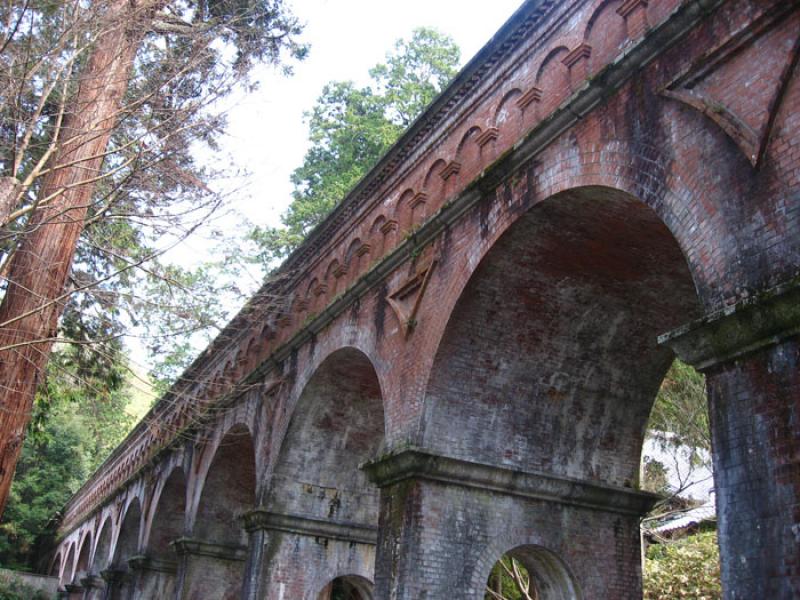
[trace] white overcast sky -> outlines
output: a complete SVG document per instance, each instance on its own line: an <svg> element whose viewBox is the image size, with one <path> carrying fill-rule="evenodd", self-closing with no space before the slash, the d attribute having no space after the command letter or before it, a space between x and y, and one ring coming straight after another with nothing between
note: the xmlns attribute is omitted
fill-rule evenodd
<svg viewBox="0 0 800 600"><path fill-rule="evenodd" d="M362 84L368 82L368 69L383 60L398 38L409 38L412 29L421 26L433 27L453 38L462 50L462 66L480 49L520 5L522 0L495 0L491 2L456 0L406 0L402 2L383 0L288 0L297 16L306 24L302 39L311 45L309 58L294 66L294 76L286 77L272 69L258 69L254 76L261 88L254 93L238 96L228 115L228 130L223 142L222 155L211 158L219 164L232 164L230 183L217 182L218 190L236 186L234 207L253 223L261 225L277 225L291 198L290 174L301 163L307 147L307 126L302 113L311 109L325 84L333 80L352 80ZM181 262L202 255L207 243L196 238L185 243L175 257ZM217 221L216 227L234 227L236 222L227 218ZM238 179L238 171L251 173L247 179Z"/></svg>

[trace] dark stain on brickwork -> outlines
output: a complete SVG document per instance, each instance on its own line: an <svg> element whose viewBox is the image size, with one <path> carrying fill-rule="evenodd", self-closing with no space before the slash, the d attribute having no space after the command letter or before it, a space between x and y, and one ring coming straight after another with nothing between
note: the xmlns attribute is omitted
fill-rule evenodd
<svg viewBox="0 0 800 600"><path fill-rule="evenodd" d="M381 340L384 335L384 330L387 308L389 308L388 299L389 291L388 284L385 280L378 288L375 297L375 306L374 310L373 323L376 339Z"/></svg>

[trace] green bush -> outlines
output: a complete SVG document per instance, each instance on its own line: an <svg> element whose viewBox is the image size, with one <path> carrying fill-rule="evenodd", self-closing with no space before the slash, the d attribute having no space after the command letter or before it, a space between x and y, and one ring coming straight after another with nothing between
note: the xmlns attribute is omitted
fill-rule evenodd
<svg viewBox="0 0 800 600"><path fill-rule="evenodd" d="M678 598L701 600L716 600L721 598L719 559L716 532L706 532L690 536L681 540L665 544L652 545L648 548L644 566L644 600L672 600Z"/></svg>

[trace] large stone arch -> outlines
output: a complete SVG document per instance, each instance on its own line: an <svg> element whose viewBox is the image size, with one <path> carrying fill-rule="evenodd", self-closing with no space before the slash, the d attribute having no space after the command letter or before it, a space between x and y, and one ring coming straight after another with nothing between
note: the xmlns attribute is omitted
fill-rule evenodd
<svg viewBox="0 0 800 600"><path fill-rule="evenodd" d="M420 555L405 559L412 570L432 561L445 561L434 594L478 592L463 588L480 558L480 549L496 538L508 539L517 531L539 530L543 547L558 547L588 597L637 597L641 594L638 516L652 500L637 492L641 447L652 402L674 354L657 343L658 335L701 313L694 282L680 245L653 209L629 193L611 187L591 185L570 189L529 204L506 198L504 211L514 217L501 235L485 242L484 250L470 266L450 310L429 372L417 449L395 449L396 456L388 463L371 467L372 475L387 488L384 512L386 560L392 555L391 539L398 535L395 511L437 512L437 506L449 506L438 522L425 524L426 533L439 541L439 548L420 542ZM405 585L402 594L423 593L412 575L401 583L377 582L381 593L388 594L388 585ZM600 560L573 549L578 540L606 559ZM582 534L577 524L588 521L589 509L594 515L591 535ZM460 483L460 487L429 484L429 479ZM380 572L390 572L395 566L380 563ZM612 552L606 549L607 539L616 539Z"/></svg>
<svg viewBox="0 0 800 600"><path fill-rule="evenodd" d="M130 561L139 554L141 532L142 526L142 509L139 497L134 495L127 500L120 513L120 523L118 527L116 540L113 546L111 564L107 577L107 585L109 589L109 596L111 600L125 600L131 592L133 584L133 578Z"/></svg>
<svg viewBox="0 0 800 600"><path fill-rule="evenodd" d="M71 582L74 572L76 549L76 542L71 542L66 551L65 558L61 565L59 577L61 587Z"/></svg>
<svg viewBox="0 0 800 600"><path fill-rule="evenodd" d="M73 583L78 584L90 574L90 563L93 538L91 530L87 530L81 538L78 551L74 570Z"/></svg>
<svg viewBox="0 0 800 600"><path fill-rule="evenodd" d="M94 547L92 562L92 570L95 574L99 574L109 566L111 559L111 547L114 534L113 515L107 514L100 519Z"/></svg>
<svg viewBox="0 0 800 600"><path fill-rule="evenodd" d="M213 454L204 477L195 480L196 509L189 536L178 540L174 546L179 555L178 580L183 583L181 587L181 598L209 597L239 598L244 580L244 561L247 555L247 535L241 517L254 507L256 499L256 455L253 437L248 426L239 421L227 429L212 448Z"/></svg>
<svg viewBox="0 0 800 600"><path fill-rule="evenodd" d="M658 346L657 336L700 314L692 279L680 249L669 231L649 207L619 190L590 186L563 192L531 208L494 244L473 273L453 311L438 349L427 388L422 446L450 456L527 470L542 470L564 476L630 487L637 485L642 438L654 396L673 357L671 350Z"/></svg>
<svg viewBox="0 0 800 600"><path fill-rule="evenodd" d="M143 550L137 565L136 595L142 598L174 598L178 562L173 543L184 535L187 500L187 480L184 470L181 466L175 466L162 477L154 489L142 542Z"/></svg>
<svg viewBox="0 0 800 600"><path fill-rule="evenodd" d="M267 542L260 570L264 594L270 599L284 594L297 599L317 600L324 587L337 577L356 576L367 581L373 580L374 550L378 520L378 490L369 483L360 466L363 462L374 459L383 444L385 429L381 384L373 363L365 353L353 347L343 347L327 355L304 381L277 454L263 508L250 516L251 529L264 533Z"/></svg>

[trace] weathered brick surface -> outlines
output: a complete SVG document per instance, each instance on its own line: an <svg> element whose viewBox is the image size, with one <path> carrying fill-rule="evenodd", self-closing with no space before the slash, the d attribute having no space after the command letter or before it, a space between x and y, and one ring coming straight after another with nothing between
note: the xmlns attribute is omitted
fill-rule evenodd
<svg viewBox="0 0 800 600"><path fill-rule="evenodd" d="M454 486L419 481L406 482L384 490L382 505L382 537L376 574L376 597L404 599L482 598L491 567L504 553L512 552L534 573L539 570L541 579L547 580L547 571L562 571L550 578L554 589L548 591L553 598L641 598L639 518L600 511L530 500ZM542 568L536 554L550 559L558 567ZM581 595L568 594L569 589Z"/></svg>
<svg viewBox="0 0 800 600"><path fill-rule="evenodd" d="M798 552L800 545L800 440L798 425L800 421L800 343L794 340L772 348L748 359L708 373L721 545L732 550L723 556L722 567L725 580L731 588L730 598L795 598L800 596L800 566ZM741 539L749 540L746 544L736 543Z"/></svg>
<svg viewBox="0 0 800 600"><path fill-rule="evenodd" d="M98 574L117 552L125 507L135 500L142 508L135 553L154 552L152 529L161 506L158 490L177 467L187 475L183 534L246 543L236 511L252 508L366 528L380 526L376 576L379 596L391 587L411 597L447 598L447 585L475 594L495 557L516 545L542 546L556 555L588 597L634 597L639 591L638 543L631 517L616 528L612 512L520 498L509 492L418 481L372 488L355 466L385 451L411 446L467 461L627 489L636 485L642 436L650 405L672 354L654 338L682 322L734 304L796 277L800 271L800 80L797 74L799 16L796 2L757 0L616 1L526 2L517 15L283 268L281 276L246 307L67 507L53 564L65 584L74 574L81 542L111 521L111 543L91 550L89 571ZM719 364L709 378L712 400L725 592L728 598L757 597L761 589L789 598L796 583L797 482L792 441L798 437L795 341ZM310 534L250 532L250 561L244 568L248 597L279 597L281 586L299 585L296 598L312 594L333 577L369 574L368 552L355 558L340 540L322 546ZM247 438L231 462L217 461L232 430ZM315 569L291 582L288 573L305 557ZM177 588L193 589L186 565L176 573ZM755 524L743 536L741 519Z"/></svg>

